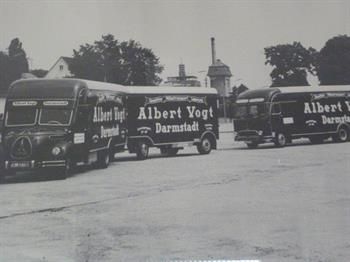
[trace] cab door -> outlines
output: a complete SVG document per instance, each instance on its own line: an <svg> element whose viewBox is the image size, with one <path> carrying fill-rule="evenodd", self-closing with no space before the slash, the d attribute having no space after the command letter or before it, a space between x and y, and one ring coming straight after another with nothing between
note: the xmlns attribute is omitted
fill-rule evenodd
<svg viewBox="0 0 350 262"><path fill-rule="evenodd" d="M78 160L84 160L85 162L85 156L86 158L89 148L91 147L90 143L89 121L90 109L88 105L79 105L76 111L76 115L74 124L72 130L72 136L73 136L72 140L74 147L74 151L75 155Z"/></svg>
<svg viewBox="0 0 350 262"><path fill-rule="evenodd" d="M271 103L270 111L271 113L271 132L284 133L283 122L283 118L281 104L278 102L275 102Z"/></svg>

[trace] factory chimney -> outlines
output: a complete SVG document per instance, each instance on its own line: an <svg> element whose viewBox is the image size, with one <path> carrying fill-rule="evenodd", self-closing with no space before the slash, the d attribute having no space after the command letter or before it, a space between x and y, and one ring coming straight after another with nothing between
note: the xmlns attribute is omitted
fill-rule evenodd
<svg viewBox="0 0 350 262"><path fill-rule="evenodd" d="M212 36L211 41L212 57L212 63L213 65L216 61L216 57L215 42L215 38L213 37Z"/></svg>

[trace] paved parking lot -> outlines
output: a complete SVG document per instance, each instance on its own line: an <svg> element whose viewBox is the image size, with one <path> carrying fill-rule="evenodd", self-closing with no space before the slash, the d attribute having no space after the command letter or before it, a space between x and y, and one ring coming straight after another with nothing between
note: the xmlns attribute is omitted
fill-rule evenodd
<svg viewBox="0 0 350 262"><path fill-rule="evenodd" d="M255 150L249 150L242 144L233 142L232 133L221 133L219 149L206 156L198 155L195 148L186 149L175 157L161 157L158 150L153 149L150 160L136 161L134 155L121 153L107 170L83 170L62 181L50 180L50 174L43 176L23 174L7 178L0 186L0 261L129 261L195 259L259 259L263 261L347 261L350 256L350 163L350 143L336 144L309 145L307 141L301 141L294 145L283 148L275 148L268 145Z"/></svg>

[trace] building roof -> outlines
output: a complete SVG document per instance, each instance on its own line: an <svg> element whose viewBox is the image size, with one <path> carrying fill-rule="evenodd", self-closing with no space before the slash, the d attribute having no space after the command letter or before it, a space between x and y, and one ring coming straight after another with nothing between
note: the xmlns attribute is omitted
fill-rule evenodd
<svg viewBox="0 0 350 262"><path fill-rule="evenodd" d="M73 60L73 59L74 58L70 57L61 56L61 57L66 63L70 65Z"/></svg>
<svg viewBox="0 0 350 262"><path fill-rule="evenodd" d="M45 77L50 73L50 72L56 65L61 59L67 63L68 65L68 67L71 63L73 59L74 58L62 56L57 59L57 60L51 67L48 71Z"/></svg>
<svg viewBox="0 0 350 262"><path fill-rule="evenodd" d="M225 65L227 64L222 63L220 59L217 59L215 63L209 66L208 74L206 74L210 77L215 76L232 76L232 74L230 70L229 66Z"/></svg>

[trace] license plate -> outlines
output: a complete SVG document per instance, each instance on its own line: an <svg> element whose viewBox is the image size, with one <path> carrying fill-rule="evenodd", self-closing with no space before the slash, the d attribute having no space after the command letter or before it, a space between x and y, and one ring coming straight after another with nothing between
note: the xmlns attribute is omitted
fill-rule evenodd
<svg viewBox="0 0 350 262"><path fill-rule="evenodd" d="M29 168L30 166L30 162L28 161L22 161L18 162L11 162L10 167L13 168Z"/></svg>

